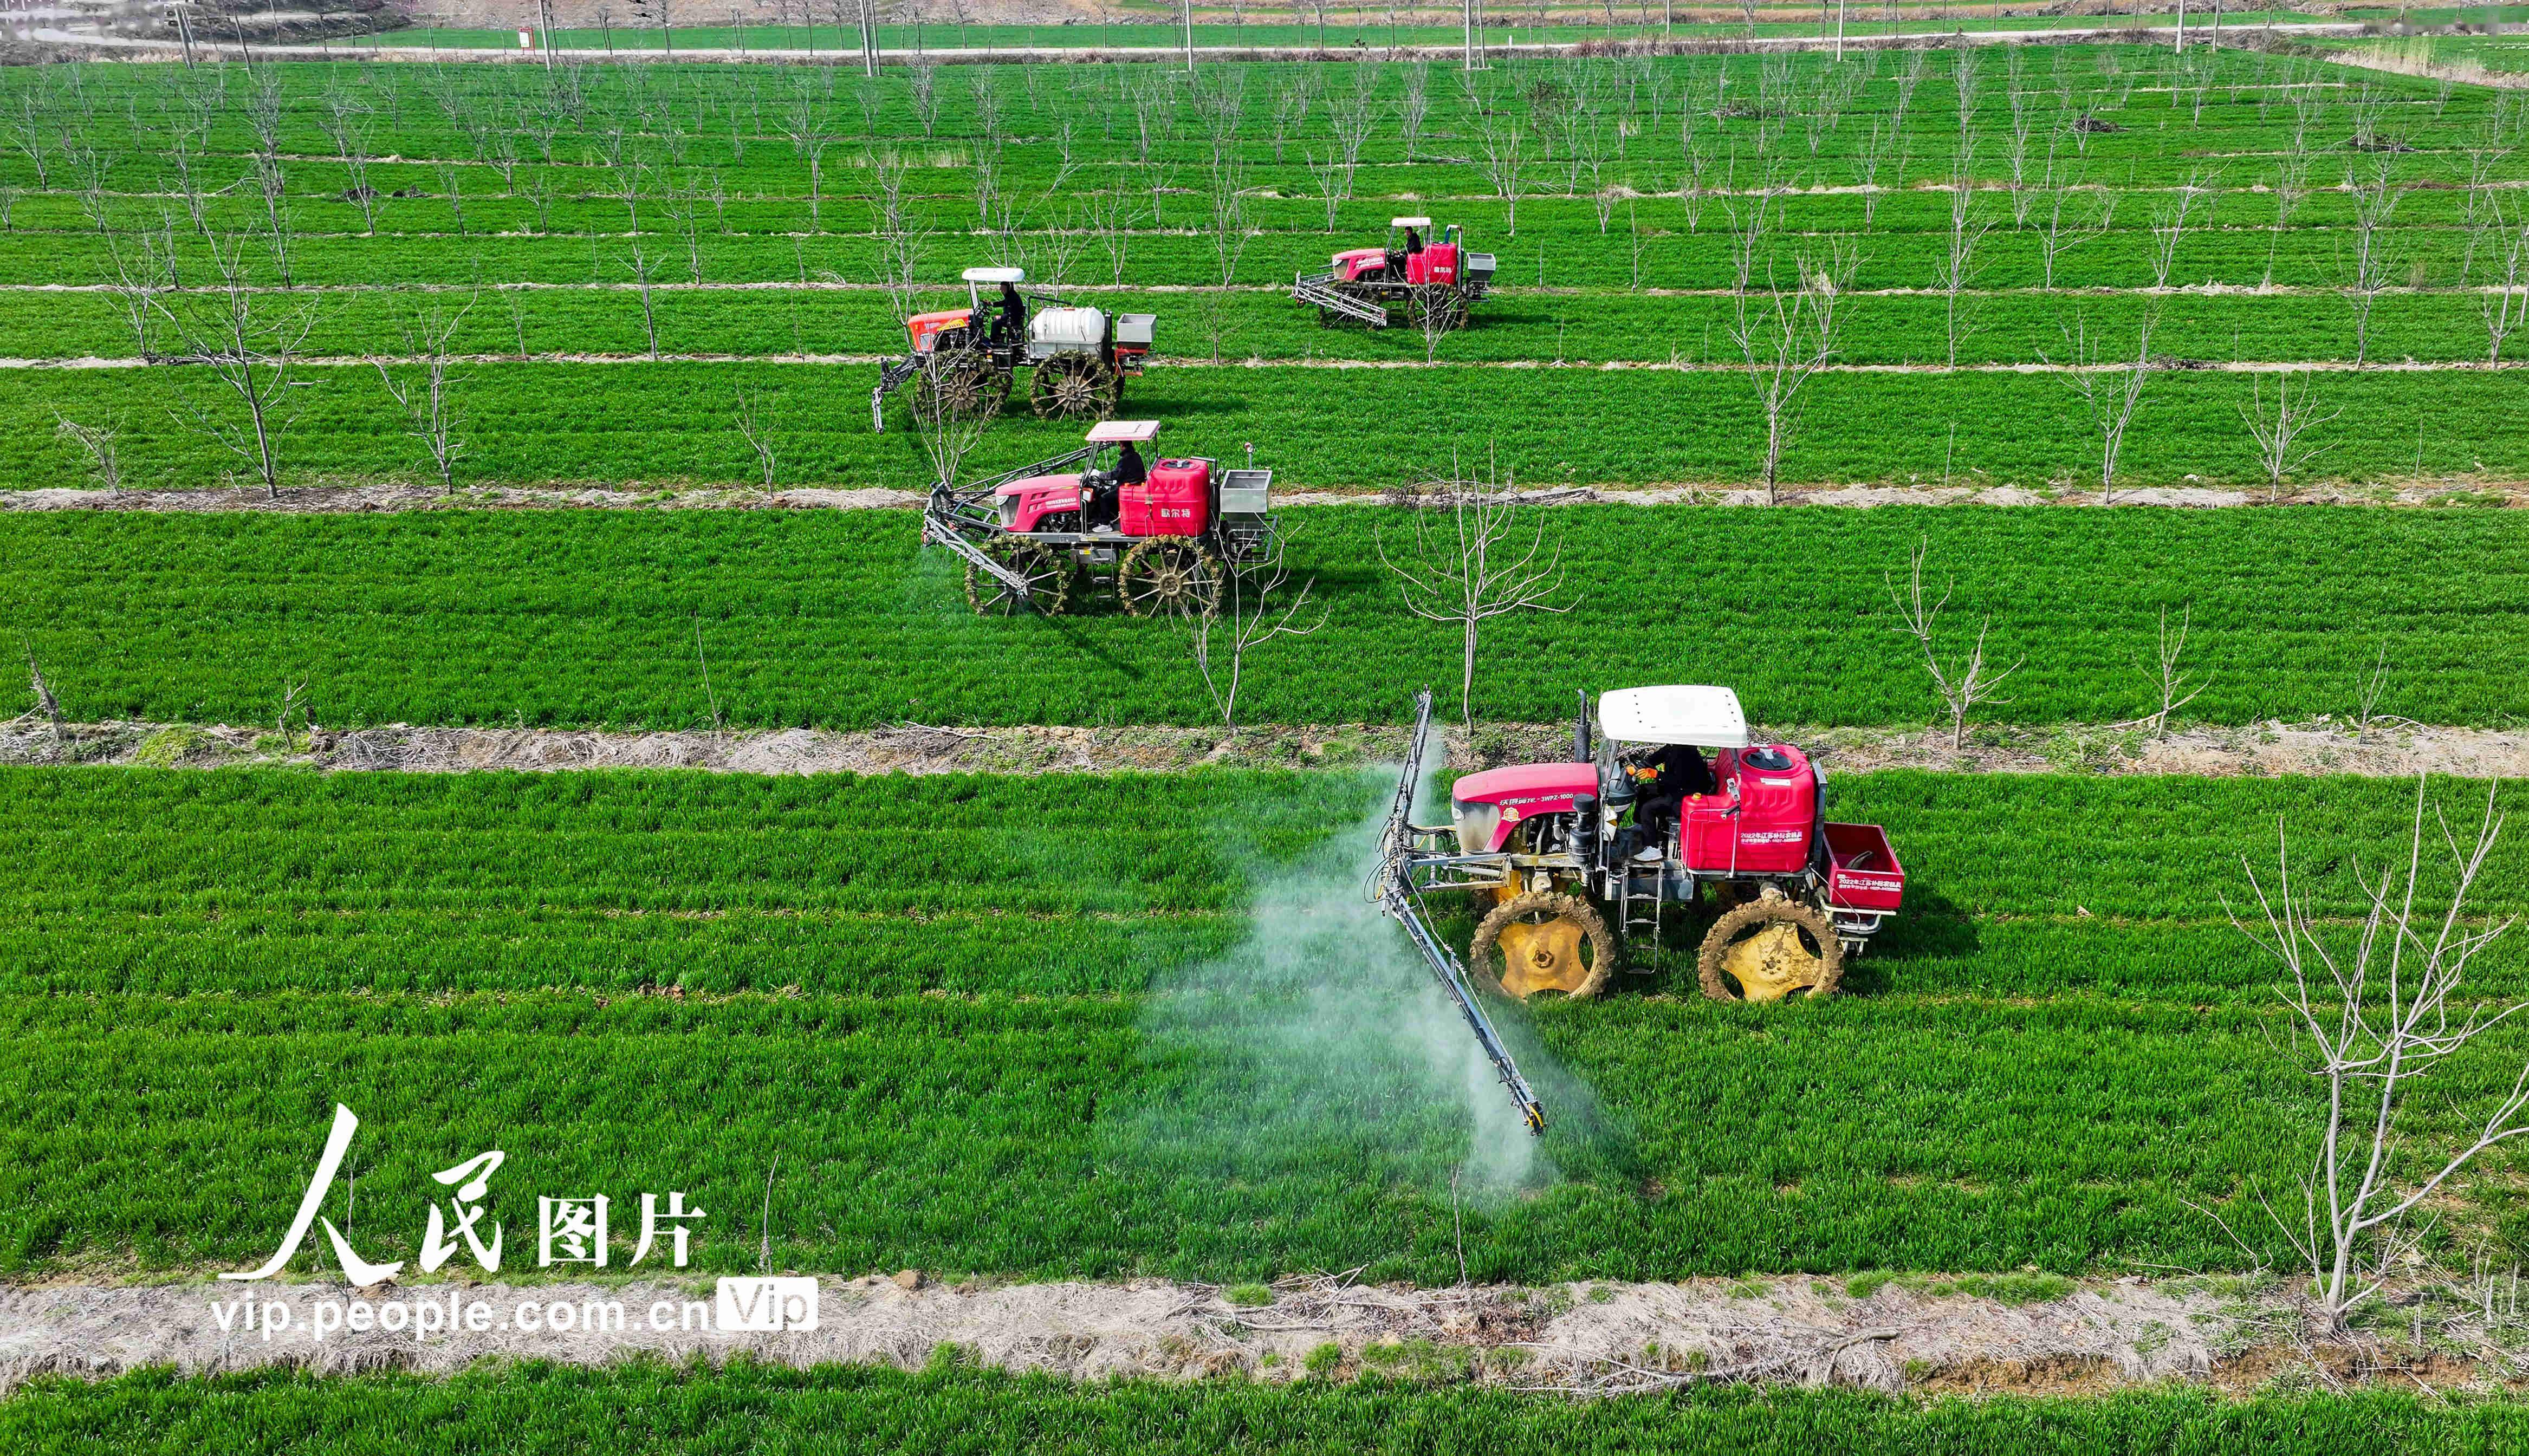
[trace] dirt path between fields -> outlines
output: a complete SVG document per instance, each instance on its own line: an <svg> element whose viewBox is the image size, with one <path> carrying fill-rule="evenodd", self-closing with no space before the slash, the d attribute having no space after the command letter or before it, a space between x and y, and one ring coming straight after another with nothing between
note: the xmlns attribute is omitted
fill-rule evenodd
<svg viewBox="0 0 2529 1456"><path fill-rule="evenodd" d="M1017 727L975 728L906 724L850 732L801 728L741 732L388 727L296 732L286 744L271 728L129 722L52 725L32 715L0 725L0 764L68 764L200 768L289 764L337 771L455 772L673 768L758 775L1178 772L1202 767L1320 768L1394 762L1403 754L1405 729L1390 725L1270 726L1245 728ZM2160 737L2126 725L1978 728L1974 744L1954 751L1939 730L1761 725L1758 735L1803 744L1829 773L1913 767L1947 772L2252 777L2305 774L2529 778L2529 731L2375 723L2366 734L2340 721L2190 728ZM1557 759L1570 752L1569 724L1480 726L1472 753L1461 731L1448 732L1452 764L1484 765Z"/></svg>
<svg viewBox="0 0 2529 1456"><path fill-rule="evenodd" d="M735 487L599 485L533 487L469 487L451 494L429 485L390 482L291 489L272 500L255 489L115 491L61 488L0 490L0 512L376 513L461 510L919 510L925 494L903 489L789 487L771 494ZM2270 504L2259 491L2199 485L2120 489L2113 505L2195 509L2279 506L2529 506L2529 483L2472 475L2370 484L2337 483L2307 486ZM1959 484L1784 486L1774 504L1864 509L1891 506L2098 507L2096 493L1982 483L1963 478ZM1543 506L1614 505L1767 507L1762 490L1717 483L1555 486L1523 493L1523 503ZM1389 491L1278 489L1273 500L1277 508L1444 506L1442 495L1408 497Z"/></svg>
<svg viewBox="0 0 2529 1456"><path fill-rule="evenodd" d="M43 1375L100 1377L150 1366L198 1375L283 1365L331 1374L395 1369L446 1375L488 1356L592 1365L646 1355L676 1363L740 1355L793 1367L839 1363L917 1368L942 1358L1084 1378L1246 1376L1270 1381L1366 1374L1615 1394L1715 1380L1872 1388L2087 1390L2177 1378L2227 1383L2248 1369L2267 1378L2272 1357L2249 1359L2296 1322L2280 1301L2224 1299L2200 1280L2018 1281L2041 1298L2010 1303L1922 1277L1871 1287L1799 1277L1660 1284L1597 1283L1418 1289L1352 1284L1339 1277L1288 1277L1267 1290L1160 1282L940 1286L912 1272L817 1281L815 1327L721 1333L712 1283L450 1285L368 1290L365 1307L401 1331L346 1329L359 1293L339 1285L201 1282L153 1286L25 1286L0 1290L0 1390ZM2508 1370L2471 1366L2433 1372L2452 1383L2508 1375ZM251 1328L239 1302L257 1305Z"/></svg>

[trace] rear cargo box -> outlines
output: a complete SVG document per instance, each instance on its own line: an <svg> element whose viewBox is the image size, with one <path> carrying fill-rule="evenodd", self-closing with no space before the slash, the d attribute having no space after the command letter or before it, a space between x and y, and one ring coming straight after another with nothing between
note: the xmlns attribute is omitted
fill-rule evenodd
<svg viewBox="0 0 2529 1456"><path fill-rule="evenodd" d="M1114 346L1118 352L1146 352L1153 347L1157 315L1146 313L1124 313L1116 316L1114 323Z"/></svg>
<svg viewBox="0 0 2529 1456"><path fill-rule="evenodd" d="M1210 527L1211 460L1199 458L1161 460L1150 468L1148 480L1140 486L1123 486L1119 492L1119 524L1125 536L1202 536Z"/></svg>
<svg viewBox="0 0 2529 1456"><path fill-rule="evenodd" d="M1880 826L1831 823L1824 825L1831 866L1828 890L1828 902L1835 907L1875 911L1896 911L1901 904L1906 874Z"/></svg>

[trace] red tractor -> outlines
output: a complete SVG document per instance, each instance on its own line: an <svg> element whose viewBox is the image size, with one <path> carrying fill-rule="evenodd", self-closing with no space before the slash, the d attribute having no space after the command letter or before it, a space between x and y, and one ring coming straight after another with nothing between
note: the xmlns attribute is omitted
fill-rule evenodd
<svg viewBox="0 0 2529 1456"><path fill-rule="evenodd" d="M1225 469L1210 458L1143 459L1160 428L1157 421L1106 421L1090 429L1083 448L959 488L936 487L925 510L923 535L962 558L968 602L979 615L1063 614L1077 586L1094 590L1100 572L1109 573L1114 595L1133 616L1203 615L1217 606L1224 570L1271 550L1275 526L1269 503L1270 471L1249 466Z"/></svg>
<svg viewBox="0 0 2529 1456"><path fill-rule="evenodd" d="M1067 305L1057 295L1020 291L1026 272L1017 268L969 268L961 275L970 288L970 306L914 315L906 321L911 346L906 357L886 364L872 397L874 428L884 433L884 401L908 381L915 381L917 408L961 416L995 414L1007 399L1018 369L1031 368L1030 403L1040 418L1105 418L1120 406L1125 378L1142 370L1155 337L1155 314L1111 314L1094 307ZM987 285L997 289L992 300L982 293Z"/></svg>
<svg viewBox="0 0 2529 1456"><path fill-rule="evenodd" d="M1446 329L1464 325L1469 305L1487 292L1496 267L1493 254L1465 251L1458 226L1450 225L1436 242L1425 241L1432 221L1426 217L1400 217L1391 220L1388 242L1383 247L1354 249L1333 255L1330 273L1297 276L1292 297L1318 306L1320 325L1332 326L1347 318L1380 329L1391 323L1389 304L1403 306L1417 323L1431 319Z"/></svg>
<svg viewBox="0 0 2529 1456"><path fill-rule="evenodd" d="M1432 931L1422 896L1435 890L1470 890L1490 901L1470 945L1479 982L1519 999L1549 992L1579 998L1599 995L1618 966L1621 939L1657 935L1668 906L1691 907L1709 894L1716 912L1701 941L1697 969L1703 993L1713 999L1762 1001L1832 995L1848 956L1856 956L1902 901L1905 874L1881 827L1825 821L1820 773L1796 746L1752 742L1736 693L1718 686L1657 686L1609 691L1598 699L1595 743L1586 709L1576 726L1574 759L1493 769L1459 778L1451 787L1452 823L1430 828L1409 822L1430 704L1427 690L1420 697L1416 737L1389 820L1373 894L1406 929L1476 1032L1532 1127L1541 1130L1543 1114L1466 988L1463 967Z"/></svg>

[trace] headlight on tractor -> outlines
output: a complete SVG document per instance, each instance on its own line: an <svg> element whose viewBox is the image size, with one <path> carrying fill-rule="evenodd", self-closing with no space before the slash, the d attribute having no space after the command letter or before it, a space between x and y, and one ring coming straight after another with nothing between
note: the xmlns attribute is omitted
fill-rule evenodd
<svg viewBox="0 0 2529 1456"><path fill-rule="evenodd" d="M1499 806L1486 803L1471 803L1453 800L1452 805L1455 828L1462 854L1487 854L1493 850L1501 817Z"/></svg>

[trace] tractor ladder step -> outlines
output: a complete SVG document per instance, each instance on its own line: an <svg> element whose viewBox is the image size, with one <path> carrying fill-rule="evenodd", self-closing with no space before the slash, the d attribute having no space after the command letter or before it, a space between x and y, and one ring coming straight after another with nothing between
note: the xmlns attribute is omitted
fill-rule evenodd
<svg viewBox="0 0 2529 1456"><path fill-rule="evenodd" d="M1628 863L1621 878L1618 899L1619 934L1629 939L1636 930L1646 931L1655 938L1659 931L1663 870L1660 866L1636 867Z"/></svg>
<svg viewBox="0 0 2529 1456"><path fill-rule="evenodd" d="M1297 277L1292 296L1294 299L1318 306L1378 328L1387 327L1390 321L1388 311L1383 307L1347 295L1333 287L1333 275L1301 275Z"/></svg>

